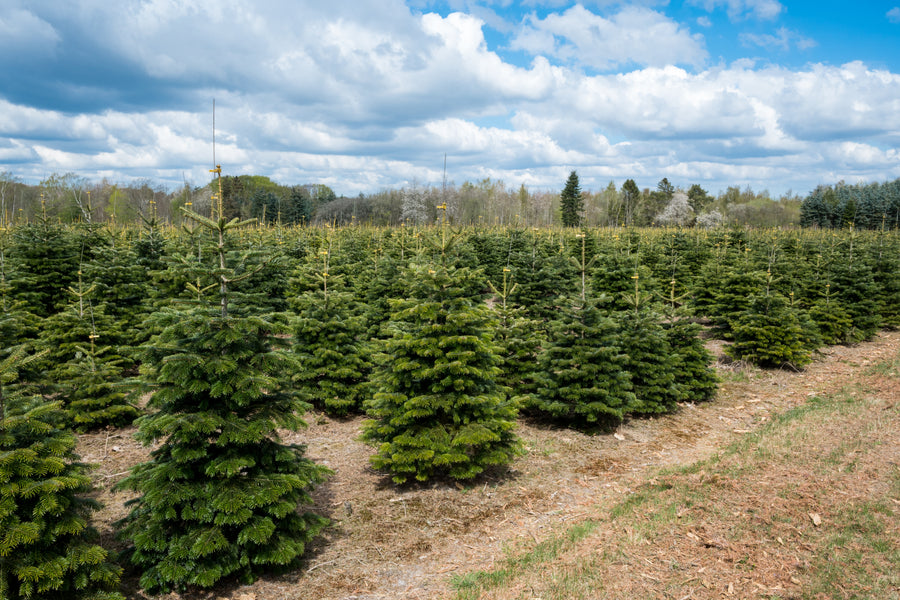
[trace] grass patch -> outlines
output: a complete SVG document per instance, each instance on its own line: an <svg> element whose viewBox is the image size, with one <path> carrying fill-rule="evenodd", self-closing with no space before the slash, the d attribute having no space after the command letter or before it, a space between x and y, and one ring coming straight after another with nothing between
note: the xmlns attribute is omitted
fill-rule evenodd
<svg viewBox="0 0 900 600"><path fill-rule="evenodd" d="M814 473L824 481L854 476L864 455L880 443L868 441L884 427L883 417L870 418L884 409L872 405L869 391L856 383L838 393L812 397L802 405L779 414L762 427L739 438L712 457L687 466L664 470L607 511L607 517L580 523L517 556L509 556L499 568L455 577L452 581L458 600L485 598L596 598L604 586L627 571L634 589L646 589L642 585L681 597L701 584L712 592L727 584L721 579L685 576L691 561L668 560L667 574L647 573L653 549L676 545L693 534L697 553L735 551L728 569L749 576L735 581L747 583L789 543L784 540L797 531L809 563L790 580L803 579L800 598L900 598L900 549L897 526L900 492L900 470L895 466L889 476L889 496L867 497L865 502L839 504L840 500L829 496L828 482L818 486L790 481L791 473ZM871 375L896 375L900 361L896 358L869 368ZM830 518L826 525L813 527L806 511L827 510ZM707 526L718 531L716 539L705 539L693 532ZM799 597L780 589L780 583L764 598ZM597 541L601 532L616 532L603 538L606 546ZM751 588L740 593L721 588L726 594L760 592ZM797 508L799 502L807 502L812 508ZM768 569L771 578L779 575L775 569ZM611 591L608 597L628 597ZM896 428L896 419L886 426Z"/></svg>

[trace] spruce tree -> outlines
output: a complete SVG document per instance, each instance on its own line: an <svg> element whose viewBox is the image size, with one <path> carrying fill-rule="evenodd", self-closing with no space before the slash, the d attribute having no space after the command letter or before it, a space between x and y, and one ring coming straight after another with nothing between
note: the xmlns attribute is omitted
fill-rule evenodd
<svg viewBox="0 0 900 600"><path fill-rule="evenodd" d="M92 489L86 465L80 463L74 451L76 440L74 434L58 427L62 418L59 404L28 397L15 390L17 371L35 357L26 358L21 347L0 361L0 599L9 600L124 600L116 590L121 569L108 560L108 551L93 543L98 534L89 525L89 515L100 506L86 496Z"/></svg>
<svg viewBox="0 0 900 600"><path fill-rule="evenodd" d="M138 439L148 445L159 439L163 443L151 453L151 460L135 467L121 485L140 494L129 505L132 511L121 522L121 536L132 543L125 557L142 571L141 585L152 592L190 586L209 587L226 578L249 581L265 570L296 566L308 543L328 523L323 517L298 509L311 503L310 489L326 477L328 470L305 458L303 445L282 443L277 429L297 430L304 425L301 415L308 406L285 386L286 375L296 368L296 362L284 348L287 341L280 336L289 330L284 319L240 311L241 297L229 289L237 277L229 266L236 260L226 249L226 234L248 222L209 219L185 210L186 214L212 233L216 243L209 277L215 281L215 291L195 288L201 299L193 308L161 310L154 316L160 333L145 346L142 373L154 392L147 406L155 412L139 419Z"/></svg>
<svg viewBox="0 0 900 600"><path fill-rule="evenodd" d="M364 428L363 439L377 445L377 454L371 458L374 467L389 471L398 484L414 479L422 482L438 476L466 480L477 476L487 468L508 463L517 452L518 444L514 431L517 409L496 382L500 363L499 350L493 341L490 309L468 293L473 281L482 277L467 268L457 269L439 265L419 264L408 269L404 280L411 293L407 299L396 302L391 324L396 334L385 342L384 359L374 377L374 395L367 407L372 419Z"/></svg>

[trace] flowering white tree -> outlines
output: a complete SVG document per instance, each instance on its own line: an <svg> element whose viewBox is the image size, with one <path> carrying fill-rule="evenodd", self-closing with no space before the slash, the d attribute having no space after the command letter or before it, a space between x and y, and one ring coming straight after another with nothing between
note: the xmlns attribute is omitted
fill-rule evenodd
<svg viewBox="0 0 900 600"><path fill-rule="evenodd" d="M674 226L688 226L692 224L694 220L694 211L689 202L688 196L684 193L679 191L674 193L668 204L662 212L657 216L657 220L661 225Z"/></svg>

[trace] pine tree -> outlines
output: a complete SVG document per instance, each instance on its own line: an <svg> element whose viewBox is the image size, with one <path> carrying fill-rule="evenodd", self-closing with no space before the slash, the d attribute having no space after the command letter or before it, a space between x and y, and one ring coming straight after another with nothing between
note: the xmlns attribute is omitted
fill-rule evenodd
<svg viewBox="0 0 900 600"><path fill-rule="evenodd" d="M277 428L295 431L304 425L300 415L308 407L285 387L285 375L296 368L296 361L283 349L287 323L272 316L240 315L239 296L229 290L236 277L230 266L235 259L226 250L226 234L247 222L215 220L184 211L215 236L215 268L209 275L215 282L215 292L193 289L202 298L196 307L184 310L164 309L155 315L160 333L144 349L143 376L154 391L148 406L156 411L139 419L138 439L147 444L162 439L162 445L151 452L151 460L135 467L121 485L141 494L129 504L131 511L121 522L121 536L132 542L125 558L142 569L141 586L152 591L192 586L209 587L224 578L254 579L262 570L286 568L297 564L310 540L328 523L322 516L298 511L299 506L311 503L310 489L325 478L328 471L304 457L304 446L281 443ZM206 296L217 302L215 307L203 301Z"/></svg>
<svg viewBox="0 0 900 600"><path fill-rule="evenodd" d="M539 360L539 382L537 396L528 407L530 412L545 415L578 427L608 427L617 425L636 400L626 366L627 358L621 350L615 324L590 298L585 304L572 306L562 312L558 319L550 323L550 339Z"/></svg>
<svg viewBox="0 0 900 600"><path fill-rule="evenodd" d="M496 382L501 358L491 336L492 325L490 309L467 293L473 280L482 278L468 269L426 265L411 266L404 279L410 291L410 298L396 302L391 322L396 334L385 342L385 357L374 377L374 395L367 408L372 419L364 428L363 439L378 445L377 454L371 458L374 467L392 472L394 482L402 483L412 478L421 481L444 476L454 479L471 479L489 467L507 464L517 452L518 444L514 431L517 409Z"/></svg>
<svg viewBox="0 0 900 600"><path fill-rule="evenodd" d="M560 195L561 203L561 213L562 223L564 227L577 227L581 226L584 207L581 189L577 172L573 170L570 174L564 187Z"/></svg>
<svg viewBox="0 0 900 600"><path fill-rule="evenodd" d="M107 550L92 543L98 534L88 525L89 515L100 507L96 502L85 497L91 490L90 477L86 475L87 466L79 462L74 452L76 440L73 434L58 427L61 418L59 405L9 392L18 370L35 357L24 357L24 351L20 348L0 361L0 598L11 600L125 600L116 590L121 569L109 562Z"/></svg>

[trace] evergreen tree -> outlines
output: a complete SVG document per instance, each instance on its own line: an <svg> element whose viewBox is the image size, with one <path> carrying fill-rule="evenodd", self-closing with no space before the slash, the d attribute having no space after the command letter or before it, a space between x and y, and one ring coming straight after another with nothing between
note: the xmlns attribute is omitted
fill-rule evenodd
<svg viewBox="0 0 900 600"><path fill-rule="evenodd" d="M74 452L76 440L73 434L58 427L61 417L58 403L49 403L10 391L18 370L35 357L24 358L24 350L20 349L0 360L0 599L9 600L125 600L116 590L121 569L109 562L107 550L91 542L98 536L88 523L89 515L100 507L96 502L85 497L91 490L90 478L86 474L87 466L79 462Z"/></svg>
<svg viewBox="0 0 900 600"><path fill-rule="evenodd" d="M747 308L732 324L734 343L725 350L731 356L737 359L744 360L762 367L781 367L787 365L797 369L802 368L812 360L808 335L797 312L781 294L774 293L752 297Z"/></svg>
<svg viewBox="0 0 900 600"><path fill-rule="evenodd" d="M121 536L132 542L125 558L142 569L141 586L152 591L192 586L209 587L225 577L251 580L263 570L294 566L303 555L306 545L328 523L324 518L297 508L312 501L308 491L325 477L328 471L304 457L304 446L281 443L277 430L282 428L294 431L305 425L300 416L307 406L284 386L284 375L297 367L289 352L283 350L287 325L273 316L240 315L239 302L243 299L229 289L237 277L230 266L236 259L225 250L227 233L247 223L210 219L184 211L217 238L214 254L215 307L203 302L204 289L193 289L202 298L196 307L187 310L165 309L154 315L160 333L145 347L143 373L154 392L147 406L156 411L139 419L138 439L147 444L162 439L162 445L151 452L151 460L135 467L121 485L141 494L129 504L131 511L121 522Z"/></svg>
<svg viewBox="0 0 900 600"><path fill-rule="evenodd" d="M624 366L630 376L635 402L627 408L629 412L637 414L649 414L671 411L681 396L676 385L673 354L659 316L648 308L649 294L643 293L640 288L640 279L638 275L633 275L634 289L629 298L630 309L613 315L619 327L618 336L619 346L626 358Z"/></svg>
<svg viewBox="0 0 900 600"><path fill-rule="evenodd" d="M698 402L711 400L715 396L718 386L718 379L712 365L713 357L705 347L700 336L701 327L687 319L678 318L664 324L666 338L672 353L672 368L679 401L686 402Z"/></svg>
<svg viewBox="0 0 900 600"><path fill-rule="evenodd" d="M17 227L13 234L13 244L9 250L9 259L12 265L12 272L9 276L13 297L18 300L26 302L32 312L40 317L46 317L56 312L59 306L66 298L66 288L75 278L81 256L78 240L65 228L52 224L45 218L36 223Z"/></svg>
<svg viewBox="0 0 900 600"><path fill-rule="evenodd" d="M564 227L579 227L582 222L584 207L581 189L577 172L573 170L570 174L564 188L560 194L561 204L561 213L562 223Z"/></svg>
<svg viewBox="0 0 900 600"><path fill-rule="evenodd" d="M385 357L374 377L374 396L367 406L372 419L364 428L363 439L378 445L377 454L371 458L374 467L392 472L395 483L402 483L412 478L422 481L441 476L457 479L472 479L488 467L507 464L517 451L518 443L513 431L517 412L515 405L506 400L506 392L496 384L500 362L498 350L491 337L492 324L490 310L468 292L473 280L482 278L467 268L457 269L440 266L416 265L409 269L404 280L410 291L410 298L396 302L392 322L396 334L385 343Z"/></svg>
<svg viewBox="0 0 900 600"><path fill-rule="evenodd" d="M626 366L627 358L621 350L615 324L594 301L589 300L583 305L570 306L550 325L550 339L540 358L538 393L528 407L530 411L581 427L610 427L618 424L636 400Z"/></svg>
<svg viewBox="0 0 900 600"><path fill-rule="evenodd" d="M122 379L122 358L109 354L110 347L95 348L94 341L97 335L91 335L90 346L78 347L74 357L57 370L60 379L61 395L64 399L64 404L67 423L77 431L81 432L95 429L105 426L122 426L129 425L141 414L139 409L129 402L129 396L132 386Z"/></svg>
<svg viewBox="0 0 900 600"><path fill-rule="evenodd" d="M525 401L536 392L537 370L537 360L543 338L540 328L536 322L526 317L524 309L513 305L507 300L515 292L517 284L510 285L508 268L503 270L503 282L500 289L490 282L491 287L495 294L495 311L497 315L497 323L495 327L495 339L501 350L501 373L497 379L498 383L509 390L513 397L520 401Z"/></svg>
<svg viewBox="0 0 900 600"><path fill-rule="evenodd" d="M299 314L294 325L294 339L293 350L299 359L299 368L293 377L296 388L303 400L320 408L331 415L342 416L361 411L366 394L366 382L372 366L366 357L367 349L361 340L366 329L362 317L353 313L353 296L347 292L330 291L326 288L315 292L307 292L295 301L295 308ZM328 278L327 272L322 274L323 278Z"/></svg>

